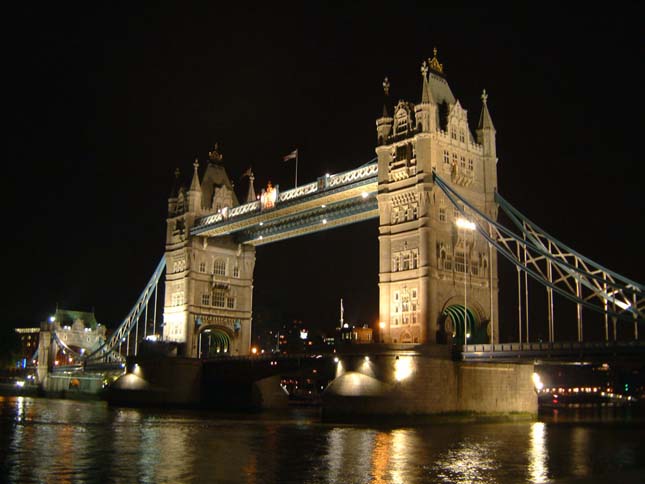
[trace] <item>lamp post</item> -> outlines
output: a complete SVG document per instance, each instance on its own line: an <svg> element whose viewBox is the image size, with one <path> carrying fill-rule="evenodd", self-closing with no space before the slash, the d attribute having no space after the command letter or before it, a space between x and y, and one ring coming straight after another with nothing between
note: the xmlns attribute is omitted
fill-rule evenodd
<svg viewBox="0 0 645 484"><path fill-rule="evenodd" d="M467 339L468 335L467 328L467 273L468 269L467 252L467 246L465 238L466 231L473 231L476 229L476 225L472 222L466 219L462 218L458 218L455 223L458 229L462 229L464 234L463 238L464 260L464 346L467 345Z"/></svg>

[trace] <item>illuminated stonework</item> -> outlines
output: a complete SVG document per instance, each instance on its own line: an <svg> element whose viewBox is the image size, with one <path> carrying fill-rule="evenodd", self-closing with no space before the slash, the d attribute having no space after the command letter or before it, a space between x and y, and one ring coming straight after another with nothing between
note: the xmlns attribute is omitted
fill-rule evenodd
<svg viewBox="0 0 645 484"><path fill-rule="evenodd" d="M239 203L225 170L221 163L223 158L216 145L209 155L209 160L200 182L198 161L194 165L194 172L190 188L176 187L169 198L166 243L166 258L167 266L163 334L163 339L185 344L186 355L193 357L207 356L223 349L233 356L249 354L251 333L252 285L255 258L254 246L237 244L231 236L223 235L213 237L191 236L190 231L199 217L213 213L225 219Z"/></svg>
<svg viewBox="0 0 645 484"><path fill-rule="evenodd" d="M498 216L493 194L497 186L495 132L488 110L486 93L482 97L483 107L475 138L469 126L467 112L453 94L444 75L443 65L439 63L435 49L433 57L421 65L422 89L421 102L417 105L399 100L390 116L386 105L382 117L377 120L378 189L380 265L379 269L380 321L384 322L383 335L385 343L423 343L463 341L465 332L469 343L490 342L490 321L493 321L495 340L497 333L497 254L478 233L458 228L454 222L463 215L434 184L432 176L433 171L449 182L458 192L494 220Z"/></svg>

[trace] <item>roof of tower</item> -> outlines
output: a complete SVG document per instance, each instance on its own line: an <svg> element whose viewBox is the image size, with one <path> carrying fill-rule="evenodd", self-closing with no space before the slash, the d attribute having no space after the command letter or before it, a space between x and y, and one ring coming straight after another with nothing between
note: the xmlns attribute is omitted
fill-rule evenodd
<svg viewBox="0 0 645 484"><path fill-rule="evenodd" d="M487 105L487 100L488 96L485 89L484 89L481 96L482 102L483 103L477 130L478 129L495 129Z"/></svg>
<svg viewBox="0 0 645 484"><path fill-rule="evenodd" d="M443 64L438 61L436 48L433 48L433 57L428 59L427 63L428 73L428 82L431 99L438 104L446 102L449 104L455 104L455 98L447 82L443 68Z"/></svg>
<svg viewBox="0 0 645 484"><path fill-rule="evenodd" d="M201 185L202 194L204 202L211 202L213 195L214 187L220 187L224 186L232 192L234 206L240 205L238 199L235 193L231 182L227 174L225 169L222 165L211 163L209 163L204 174Z"/></svg>

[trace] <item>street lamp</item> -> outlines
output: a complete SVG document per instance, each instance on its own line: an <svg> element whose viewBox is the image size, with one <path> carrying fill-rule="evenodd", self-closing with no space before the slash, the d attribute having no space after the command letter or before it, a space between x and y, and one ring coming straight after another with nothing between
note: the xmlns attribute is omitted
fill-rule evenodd
<svg viewBox="0 0 645 484"><path fill-rule="evenodd" d="M379 324L379 332L381 343L384 343L384 331L386 324L384 321L380 321Z"/></svg>
<svg viewBox="0 0 645 484"><path fill-rule="evenodd" d="M467 327L467 273L468 269L467 252L467 246L465 238L466 231L473 231L476 229L476 225L472 222L466 219L462 218L458 218L455 222L456 226L464 231L463 243L464 257L464 346L467 345L468 332Z"/></svg>

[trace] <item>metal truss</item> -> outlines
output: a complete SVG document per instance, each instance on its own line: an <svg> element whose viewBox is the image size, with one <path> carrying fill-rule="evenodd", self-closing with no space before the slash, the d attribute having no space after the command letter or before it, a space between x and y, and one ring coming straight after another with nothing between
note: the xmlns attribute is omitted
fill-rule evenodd
<svg viewBox="0 0 645 484"><path fill-rule="evenodd" d="M605 268L567 246L529 220L500 195L495 192L495 201L513 223L515 231L503 226L477 209L434 172L433 180L462 215L475 224L477 230L495 249L515 266L518 271L522 271L546 287L549 321L549 341L554 340L553 292L577 304L578 322L578 339L582 342L582 308L587 308L605 314L605 339L608 340L608 317L616 324L617 320L634 322L634 339L638 339L638 324L645 322L645 309L644 286Z"/></svg>
<svg viewBox="0 0 645 484"><path fill-rule="evenodd" d="M127 351L129 354L129 340L130 334L133 330L137 333L135 339L135 355L138 342L138 324L142 315L147 314L147 308L151 297L154 293L155 299L155 310L156 312L157 292L157 286L166 267L165 257L162 257L149 281L133 307L121 324L109 338L98 348L85 356L84 362L86 363L101 361L122 361L123 357L118 349L121 344L125 341L127 345ZM147 318L144 324L147 324Z"/></svg>

